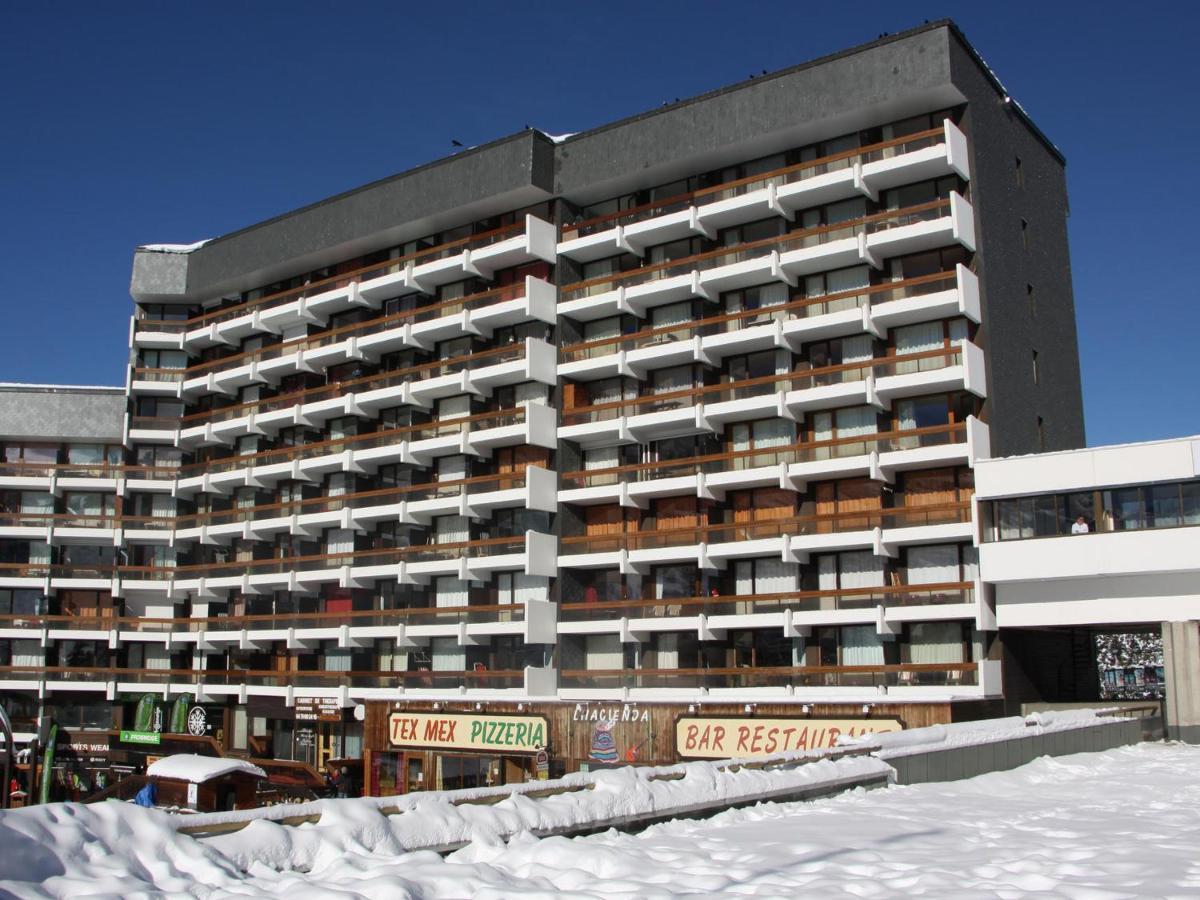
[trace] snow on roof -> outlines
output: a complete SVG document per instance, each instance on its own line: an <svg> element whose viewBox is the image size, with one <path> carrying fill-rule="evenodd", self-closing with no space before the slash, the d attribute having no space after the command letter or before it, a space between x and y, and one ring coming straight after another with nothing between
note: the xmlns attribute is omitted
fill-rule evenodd
<svg viewBox="0 0 1200 900"><path fill-rule="evenodd" d="M266 774L262 769L241 759L231 758L205 757L193 754L177 754L157 760L147 768L146 775L187 781L198 784L220 776L236 772L241 772L265 778Z"/></svg>
<svg viewBox="0 0 1200 900"><path fill-rule="evenodd" d="M561 143L574 136L575 136L576 132L572 132L560 134L557 135L542 131L541 133L550 140L555 143Z"/></svg>
<svg viewBox="0 0 1200 900"><path fill-rule="evenodd" d="M141 245L136 249L144 251L171 253L190 253L200 248L213 239L205 239L189 244L174 244L166 243Z"/></svg>

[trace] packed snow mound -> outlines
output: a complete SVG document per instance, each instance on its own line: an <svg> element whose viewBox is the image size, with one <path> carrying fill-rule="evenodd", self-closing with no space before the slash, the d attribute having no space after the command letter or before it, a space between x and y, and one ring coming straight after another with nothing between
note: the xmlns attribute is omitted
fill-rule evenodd
<svg viewBox="0 0 1200 900"><path fill-rule="evenodd" d="M223 775L239 772L262 778L268 777L263 769L241 759L225 757L209 757L192 754L177 754L159 759L147 766L146 775L187 781L198 784Z"/></svg>
<svg viewBox="0 0 1200 900"><path fill-rule="evenodd" d="M242 878L235 865L215 850L176 832L171 817L166 813L116 801L93 804L57 803L0 813L0 897L8 890L21 897L136 896L149 890L191 896L198 887L236 886Z"/></svg>
<svg viewBox="0 0 1200 900"><path fill-rule="evenodd" d="M387 833L391 827L374 806L357 801L328 801L321 825L286 829L290 846L276 859L266 855L263 834L284 828L258 821L230 839L265 852L247 871L217 850L218 839L194 840L174 833L169 815L114 802L90 807L60 804L0 814L0 895L24 898L122 897L279 898L471 898L555 897L594 898L682 896L1019 897L1035 894L1081 898L1194 896L1200 889L1194 849L1200 840L1200 747L1159 743L1036 761L1021 768L956 782L853 792L809 803L769 804L726 812L705 821L672 821L633 835L614 831L583 838L517 836L506 842L482 838L445 857L431 852L405 853ZM428 795L421 805L432 818L448 814L443 795ZM602 782L618 792L627 776L614 771ZM308 868L278 869L278 864L299 861L303 844ZM309 833L325 830L322 840L306 844ZM540 802L521 796L517 805Z"/></svg>

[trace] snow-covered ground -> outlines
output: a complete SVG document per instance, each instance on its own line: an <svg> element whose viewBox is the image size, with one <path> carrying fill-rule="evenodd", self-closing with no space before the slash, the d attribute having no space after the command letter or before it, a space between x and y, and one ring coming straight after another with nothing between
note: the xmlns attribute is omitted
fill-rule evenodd
<svg viewBox="0 0 1200 900"><path fill-rule="evenodd" d="M332 802L320 825L289 830L327 832L307 871L277 871L264 860L234 864L232 848L257 844L256 830L285 829L262 821L228 838L197 840L174 833L166 815L115 803L90 807L66 804L0 817L0 889L19 897L142 896L368 898L654 897L675 895L1024 897L1033 894L1086 898L1196 895L1200 888L1200 746L1146 744L1100 753L1039 760L1020 769L959 782L856 792L807 804L772 804L722 814L704 822L669 822L633 836L614 832L577 839L516 837L506 843L480 832L470 846L444 858L430 852L397 853L390 838L390 821L364 803ZM27 880L34 871L59 872L38 885ZM427 815L444 814L445 805L430 804Z"/></svg>

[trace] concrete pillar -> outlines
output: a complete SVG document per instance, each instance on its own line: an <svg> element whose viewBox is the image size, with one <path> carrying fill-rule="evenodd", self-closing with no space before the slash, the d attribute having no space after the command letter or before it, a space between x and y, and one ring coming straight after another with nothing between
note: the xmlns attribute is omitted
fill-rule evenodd
<svg viewBox="0 0 1200 900"><path fill-rule="evenodd" d="M1164 665L1166 681L1165 723L1167 738L1200 744L1200 624L1196 621L1162 622Z"/></svg>

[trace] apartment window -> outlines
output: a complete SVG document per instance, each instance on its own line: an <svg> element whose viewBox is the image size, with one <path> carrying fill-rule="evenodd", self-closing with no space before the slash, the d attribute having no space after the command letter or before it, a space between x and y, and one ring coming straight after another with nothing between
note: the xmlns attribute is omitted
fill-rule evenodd
<svg viewBox="0 0 1200 900"><path fill-rule="evenodd" d="M1024 248L1028 250L1029 248L1029 221L1022 217L1020 221L1021 231L1021 235Z"/></svg>
<svg viewBox="0 0 1200 900"><path fill-rule="evenodd" d="M1044 420L1042 416L1037 416L1036 421L1036 426L1038 443L1040 450L1045 450L1046 446L1045 425Z"/></svg>
<svg viewBox="0 0 1200 900"><path fill-rule="evenodd" d="M1034 288L1032 284L1026 283L1027 301L1030 316L1036 316L1036 300Z"/></svg>
<svg viewBox="0 0 1200 900"><path fill-rule="evenodd" d="M1034 350L1032 352L1032 371L1033 383L1036 385L1040 384L1039 357L1038 351Z"/></svg>
<svg viewBox="0 0 1200 900"><path fill-rule="evenodd" d="M1015 157L1015 179L1018 187L1024 187L1024 177L1021 158L1018 156Z"/></svg>

